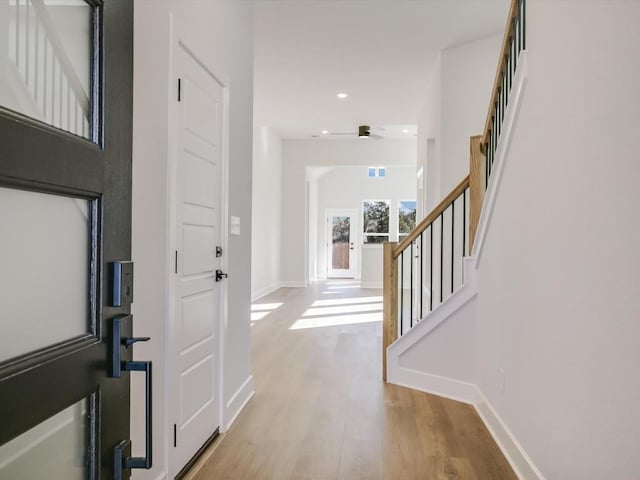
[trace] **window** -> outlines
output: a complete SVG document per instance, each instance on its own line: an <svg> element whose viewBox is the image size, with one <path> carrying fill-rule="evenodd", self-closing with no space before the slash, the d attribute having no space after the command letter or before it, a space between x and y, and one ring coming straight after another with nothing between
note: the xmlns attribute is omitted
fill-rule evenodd
<svg viewBox="0 0 640 480"><path fill-rule="evenodd" d="M378 244L389 241L389 216L390 212L389 201L383 200L365 200L363 203L363 243L368 244Z"/></svg>
<svg viewBox="0 0 640 480"><path fill-rule="evenodd" d="M415 227L416 223L416 201L412 200L408 201L399 201L398 206L398 238L400 243Z"/></svg>
<svg viewBox="0 0 640 480"><path fill-rule="evenodd" d="M368 167L367 172L367 176L371 178L380 177L382 177L381 178L386 176L386 168L384 167Z"/></svg>

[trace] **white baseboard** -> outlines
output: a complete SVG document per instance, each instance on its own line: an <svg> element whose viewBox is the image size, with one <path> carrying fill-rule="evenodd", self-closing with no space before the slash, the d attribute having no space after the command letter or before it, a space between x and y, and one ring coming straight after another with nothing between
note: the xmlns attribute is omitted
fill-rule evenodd
<svg viewBox="0 0 640 480"><path fill-rule="evenodd" d="M361 282L360 286L361 288L372 289L382 289L383 287L383 282Z"/></svg>
<svg viewBox="0 0 640 480"><path fill-rule="evenodd" d="M473 405L477 403L478 399L477 394L477 388L474 384L436 375L418 371L411 369L397 366L392 373L388 371L388 376L394 378L391 383L462 402Z"/></svg>
<svg viewBox="0 0 640 480"><path fill-rule="evenodd" d="M533 461L488 401L479 388L476 387L476 396L478 400L475 405L475 409L520 480L545 480L545 478L536 466Z"/></svg>
<svg viewBox="0 0 640 480"><path fill-rule="evenodd" d="M253 386L253 377L250 375L226 404L225 421L223 426L225 431L227 431L254 395L255 393Z"/></svg>
<svg viewBox="0 0 640 480"><path fill-rule="evenodd" d="M280 284L276 284L260 289L256 292L252 293L251 300L253 302L273 292L279 288L280 288Z"/></svg>
<svg viewBox="0 0 640 480"><path fill-rule="evenodd" d="M282 288L303 288L307 287L307 283L304 281L281 281L279 286Z"/></svg>

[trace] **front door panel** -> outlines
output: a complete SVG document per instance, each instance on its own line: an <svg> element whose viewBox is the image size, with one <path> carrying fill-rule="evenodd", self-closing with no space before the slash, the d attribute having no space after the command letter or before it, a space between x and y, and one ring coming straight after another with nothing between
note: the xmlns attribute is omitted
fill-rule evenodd
<svg viewBox="0 0 640 480"><path fill-rule="evenodd" d="M50 2L39 0L0 0L0 53L7 63L0 80L0 182L0 263L8 268L0 269L0 323L2 330L0 362L0 410L3 416L0 431L0 478L114 479L113 447L129 436L129 375L110 379L109 348L112 318L130 312L130 306L110 307L110 262L131 259L132 3L123 1ZM129 347L125 359L132 355Z"/></svg>

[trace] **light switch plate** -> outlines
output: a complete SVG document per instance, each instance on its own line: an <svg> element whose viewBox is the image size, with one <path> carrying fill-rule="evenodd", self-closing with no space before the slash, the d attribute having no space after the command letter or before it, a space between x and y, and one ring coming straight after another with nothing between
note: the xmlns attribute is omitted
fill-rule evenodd
<svg viewBox="0 0 640 480"><path fill-rule="evenodd" d="M240 217L232 216L230 218L230 231L231 235L240 235Z"/></svg>

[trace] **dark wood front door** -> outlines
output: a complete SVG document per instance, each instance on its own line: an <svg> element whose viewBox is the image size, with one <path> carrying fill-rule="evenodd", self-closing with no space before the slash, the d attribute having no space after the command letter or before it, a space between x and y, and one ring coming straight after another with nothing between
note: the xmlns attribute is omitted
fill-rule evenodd
<svg viewBox="0 0 640 480"><path fill-rule="evenodd" d="M0 478L97 479L128 478L129 470L121 471L114 461L114 448L130 437L129 372L113 379L111 344L113 318L123 317L123 338L131 332L130 308L126 301L119 307L113 307L112 262L131 260L131 182L133 2L124 0L47 2L42 0L0 0L0 61L4 61L0 100L0 416ZM122 348L123 360L131 359L131 348Z"/></svg>

